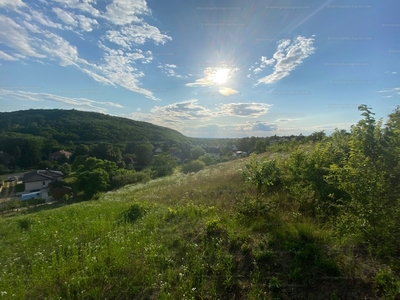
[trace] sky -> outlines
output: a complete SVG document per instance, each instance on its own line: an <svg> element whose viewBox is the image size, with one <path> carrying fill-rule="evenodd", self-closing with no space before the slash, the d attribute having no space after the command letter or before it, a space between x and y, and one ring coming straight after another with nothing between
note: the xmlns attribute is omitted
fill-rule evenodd
<svg viewBox="0 0 400 300"><path fill-rule="evenodd" d="M357 108L361 103L370 106L377 119L387 117L400 103L400 4L398 0L329 1L299 0L200 1L114 0L0 0L0 111L13 111L29 109L73 109L91 111L143 121L175 129L187 136L209 138L236 138L249 136L304 135L323 130L329 135L335 128L348 130L362 118Z"/></svg>

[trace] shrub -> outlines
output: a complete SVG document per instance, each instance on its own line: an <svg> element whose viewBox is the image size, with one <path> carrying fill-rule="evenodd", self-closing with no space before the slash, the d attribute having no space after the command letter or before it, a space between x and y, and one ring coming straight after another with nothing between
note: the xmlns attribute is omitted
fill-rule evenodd
<svg viewBox="0 0 400 300"><path fill-rule="evenodd" d="M196 161L191 161L187 162L182 165L182 172L184 173L197 172L205 168L205 163L199 160L194 160Z"/></svg>
<svg viewBox="0 0 400 300"><path fill-rule="evenodd" d="M149 206L143 203L133 203L128 210L123 213L123 218L125 223L132 223L136 221L138 219L142 217L147 214L149 210Z"/></svg>

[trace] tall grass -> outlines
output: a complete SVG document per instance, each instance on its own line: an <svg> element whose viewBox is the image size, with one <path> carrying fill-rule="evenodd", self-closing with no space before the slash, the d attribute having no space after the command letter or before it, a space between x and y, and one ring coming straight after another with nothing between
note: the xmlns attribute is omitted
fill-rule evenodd
<svg viewBox="0 0 400 300"><path fill-rule="evenodd" d="M339 237L335 237L330 229L302 216L292 199L282 192L256 199L255 190L244 184L239 169L243 168L245 160L236 161L210 166L195 174L177 174L142 184L127 186L117 191L102 194L99 199L47 210L0 219L0 298L9 299L231 299L322 299L365 296L371 298L377 297L372 288L371 276L361 277L359 272L348 282L351 272L368 263L369 257L355 263L350 269L349 257L355 253L348 252L349 244L339 244ZM382 279L379 287L392 291L394 285L386 286ZM387 278L391 273L382 271L379 278Z"/></svg>

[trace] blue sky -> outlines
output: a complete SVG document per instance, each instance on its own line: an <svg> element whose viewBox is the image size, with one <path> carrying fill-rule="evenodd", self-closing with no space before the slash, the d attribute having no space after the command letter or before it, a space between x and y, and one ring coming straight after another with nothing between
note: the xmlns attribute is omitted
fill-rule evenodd
<svg viewBox="0 0 400 300"><path fill-rule="evenodd" d="M53 108L87 110L144 121L172 128L192 137L232 137L304 134L324 130L329 134L336 128L347 130L361 118L357 106L364 103L373 108L377 118L385 118L400 102L400 4L399 0L363 1L233 1L77 0L0 0L0 111L12 111L33 108Z"/></svg>

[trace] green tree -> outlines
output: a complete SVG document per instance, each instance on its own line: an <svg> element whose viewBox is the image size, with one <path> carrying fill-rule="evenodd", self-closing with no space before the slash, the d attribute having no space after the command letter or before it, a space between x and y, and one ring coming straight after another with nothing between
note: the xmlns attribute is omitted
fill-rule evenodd
<svg viewBox="0 0 400 300"><path fill-rule="evenodd" d="M71 170L71 165L67 163L65 163L61 166L60 170L64 173L63 174L66 176L70 174Z"/></svg>
<svg viewBox="0 0 400 300"><path fill-rule="evenodd" d="M161 153L163 154L159 154L154 157L150 167L154 175L154 177L160 177L169 175L173 174L175 167L177 167L177 163L175 159L170 154L166 153Z"/></svg>
<svg viewBox="0 0 400 300"><path fill-rule="evenodd" d="M205 154L200 157L199 156L199 160L204 162L206 166L212 165L214 162L214 158L209 154Z"/></svg>
<svg viewBox="0 0 400 300"><path fill-rule="evenodd" d="M274 186L276 187L281 183L280 174L281 172L277 165L276 160L272 160L264 159L261 162L257 160L256 155L252 154L249 161L245 166L245 170L241 172L245 182L253 184L256 188L257 194L258 199L264 187L270 187Z"/></svg>
<svg viewBox="0 0 400 300"><path fill-rule="evenodd" d="M207 153L206 152L203 148L202 148L198 146L191 148L190 151L190 159L192 160L196 160L201 156Z"/></svg>
<svg viewBox="0 0 400 300"><path fill-rule="evenodd" d="M255 145L254 149L256 153L261 154L259 153L264 153L266 149L266 143L264 139L258 139L255 144Z"/></svg>
<svg viewBox="0 0 400 300"><path fill-rule="evenodd" d="M122 157L121 152L119 148L114 146L109 143L103 142L98 144L93 148L92 155L98 158L115 162L117 162L121 161Z"/></svg>
<svg viewBox="0 0 400 300"><path fill-rule="evenodd" d="M390 244L392 249L400 233L396 224L399 214L398 194L393 193L393 187L388 178L388 171L393 170L390 149L387 145L387 141L382 128L382 120L376 122L370 109L365 105L360 105L359 109L364 117L357 125L352 126L349 142L350 151L348 156L343 159L342 166L333 163L330 168L330 175L325 177L331 182L350 195L351 199L343 208L341 222L338 223L340 230L350 234L357 234L363 237L372 248L376 250Z"/></svg>
<svg viewBox="0 0 400 300"><path fill-rule="evenodd" d="M153 145L149 143L145 143L147 144L141 144L136 146L134 150L134 153L136 157L135 166L135 167L138 171L143 169L150 164L151 160Z"/></svg>
<svg viewBox="0 0 400 300"><path fill-rule="evenodd" d="M106 191L109 186L110 178L109 174L105 170L100 168L97 168L92 170L87 170L80 174L77 179L76 184L77 188L85 193L85 195L91 198L95 194L102 191Z"/></svg>

